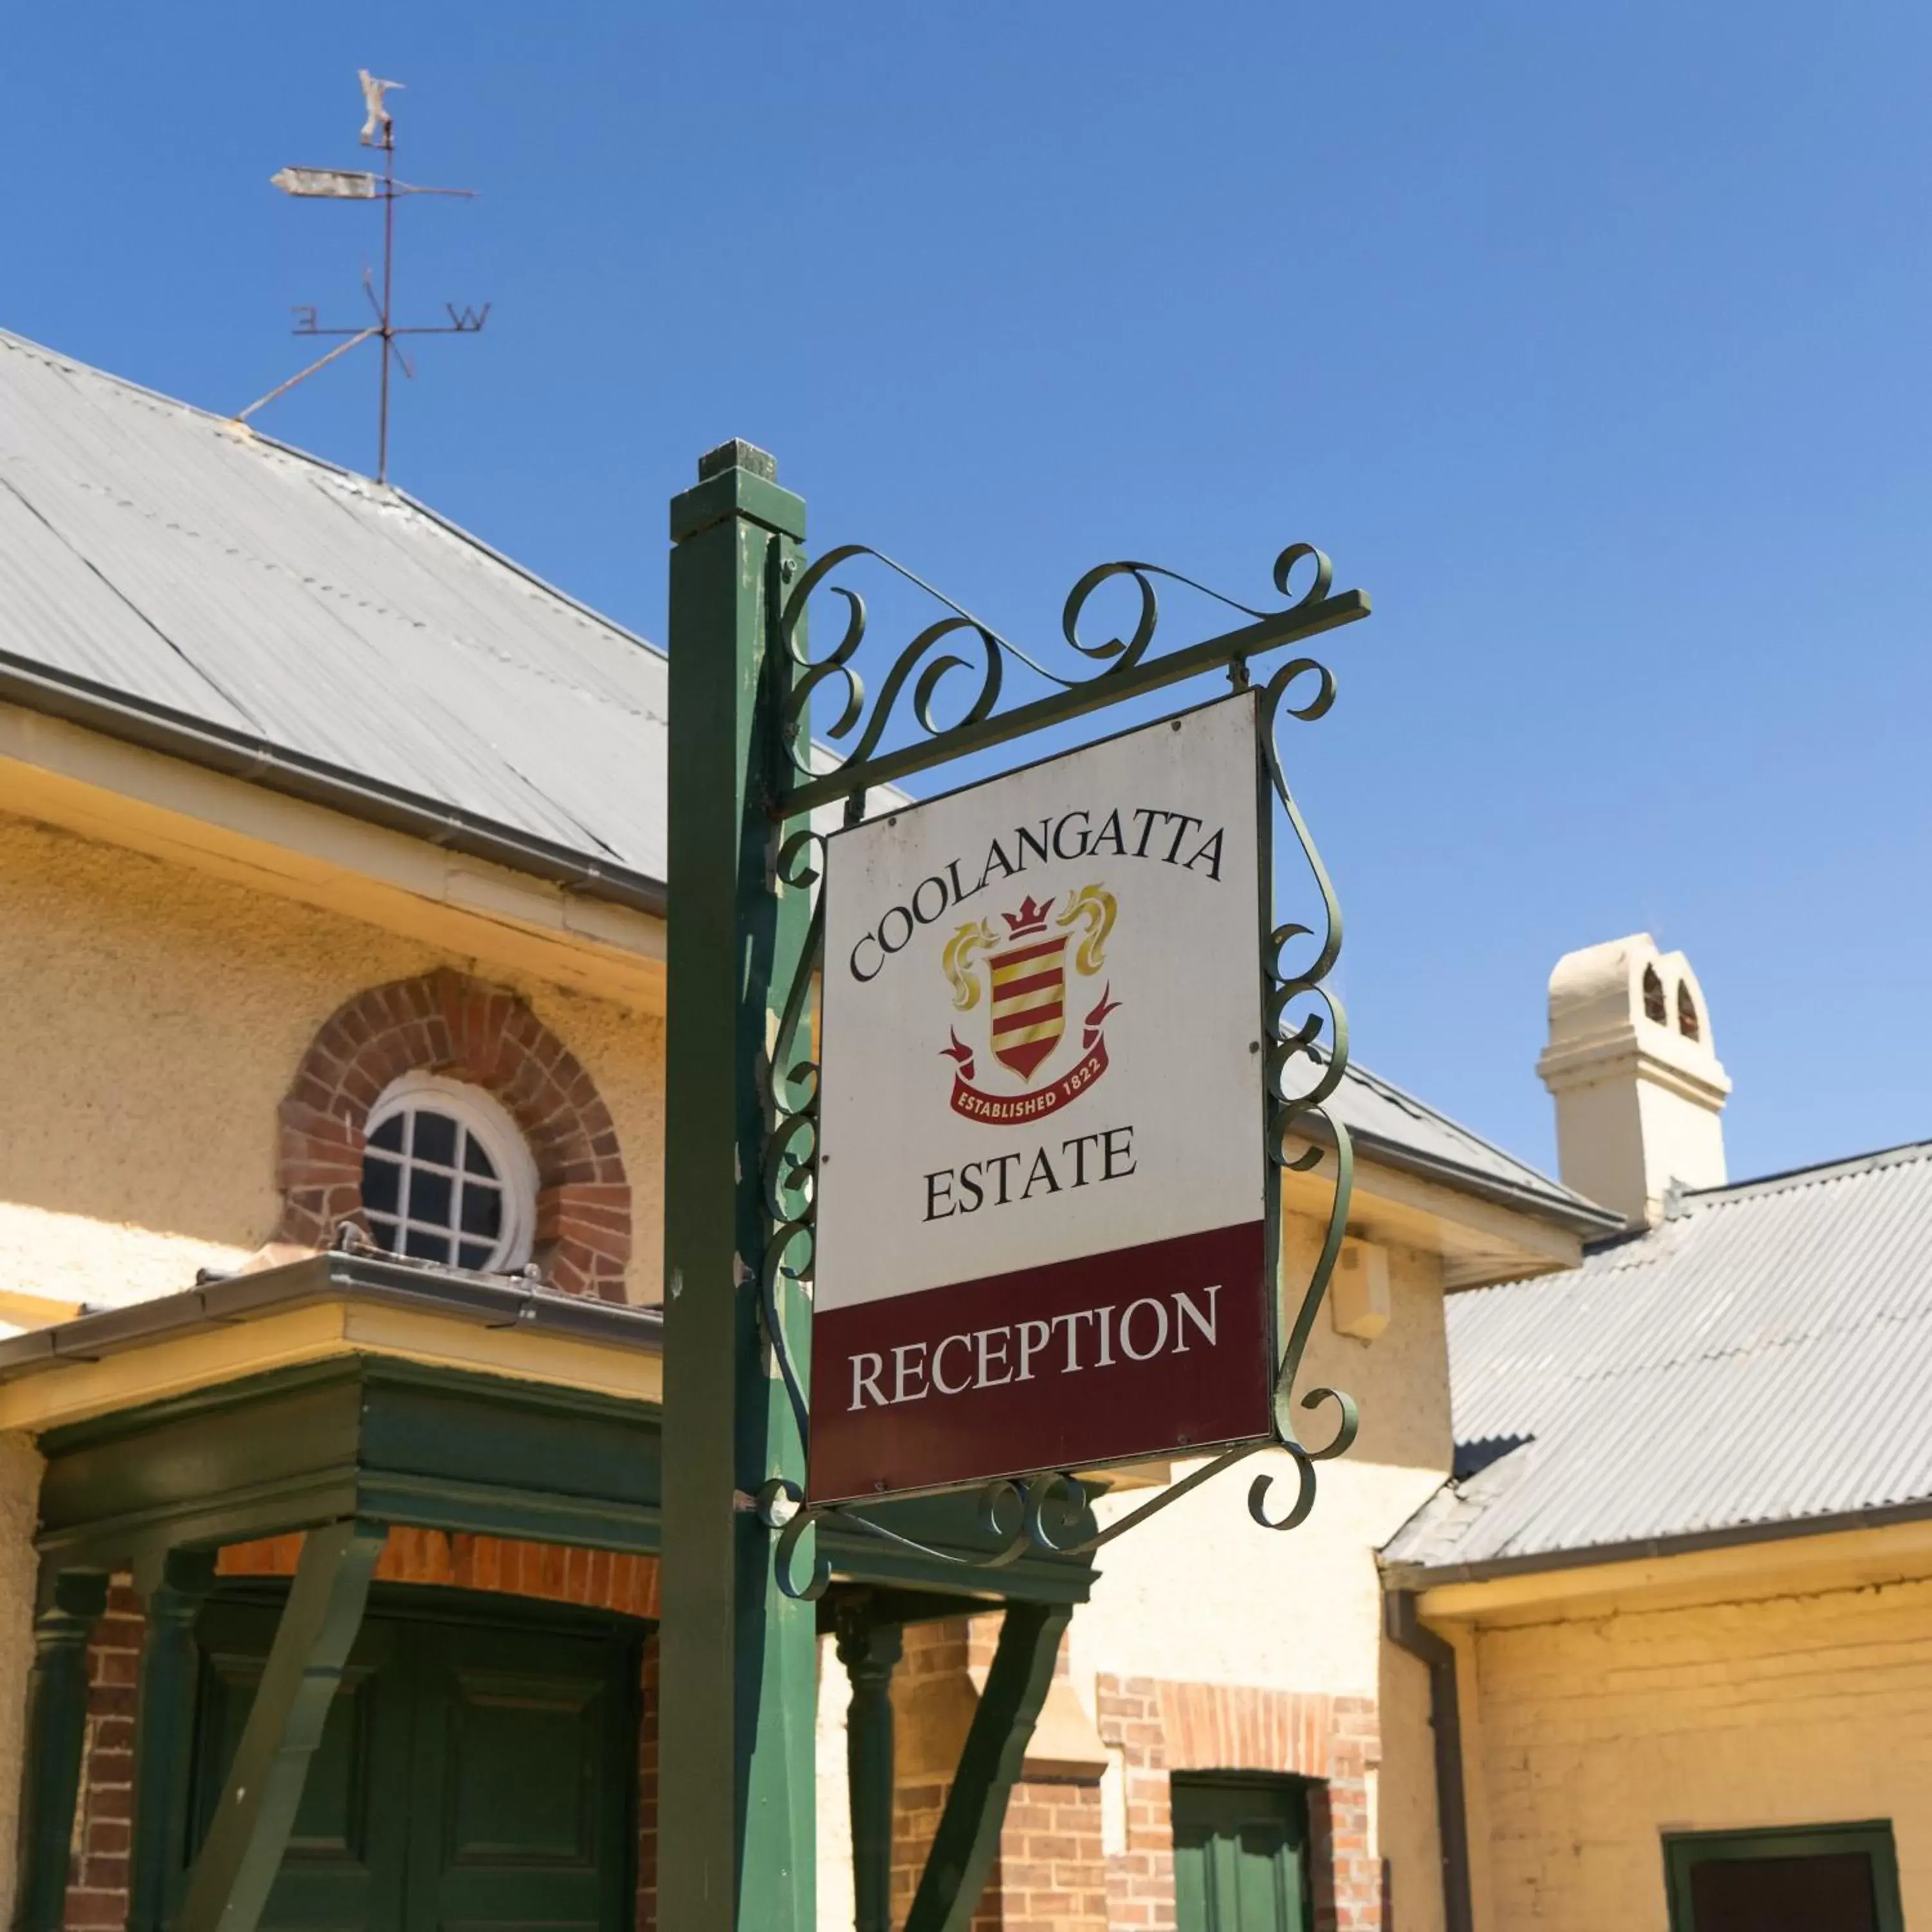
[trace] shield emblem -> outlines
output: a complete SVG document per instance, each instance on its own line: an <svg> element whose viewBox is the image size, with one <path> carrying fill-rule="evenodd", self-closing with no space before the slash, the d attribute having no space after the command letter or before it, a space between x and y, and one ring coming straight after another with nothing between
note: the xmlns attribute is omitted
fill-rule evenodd
<svg viewBox="0 0 1932 1932"><path fill-rule="evenodd" d="M988 957L992 991L992 1048L995 1058L1024 1081L1028 1081L1058 1046L1064 1031L1066 934L1050 938L1043 934L1045 908L1039 908L1038 936L1013 934L1016 944Z"/></svg>

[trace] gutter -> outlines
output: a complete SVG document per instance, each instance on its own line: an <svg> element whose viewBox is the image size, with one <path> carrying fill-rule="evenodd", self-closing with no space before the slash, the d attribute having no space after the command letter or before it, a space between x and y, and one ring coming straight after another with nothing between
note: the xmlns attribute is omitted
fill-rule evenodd
<svg viewBox="0 0 1932 1932"><path fill-rule="evenodd" d="M1439 1565L1390 1561L1383 1565L1385 1588L1406 1595L1443 1586L1478 1583L1512 1576L1658 1559L1697 1552L1922 1521L1932 1518L1932 1496L1888 1505L1846 1510L1805 1517L1774 1519L1677 1534L1666 1534L1537 1553Z"/></svg>
<svg viewBox="0 0 1932 1932"><path fill-rule="evenodd" d="M322 1300L352 1300L470 1321L484 1328L525 1330L661 1354L664 1325L661 1311L594 1300L539 1287L518 1278L479 1275L419 1262L329 1251L270 1269L213 1280L190 1290L75 1318L0 1341L0 1382L72 1363L93 1362L190 1334L217 1330Z"/></svg>
<svg viewBox="0 0 1932 1932"><path fill-rule="evenodd" d="M1420 1622L1414 1592L1397 1589L1384 1595L1384 1630L1390 1641L1428 1666L1445 1932L1473 1932L1474 1924L1456 1659L1454 1647L1444 1638Z"/></svg>
<svg viewBox="0 0 1932 1932"><path fill-rule="evenodd" d="M500 825L371 778L352 775L335 766L81 676L0 650L0 699L355 818L554 884L586 897L610 902L661 918L667 913L665 883L622 866L599 865L564 844Z"/></svg>

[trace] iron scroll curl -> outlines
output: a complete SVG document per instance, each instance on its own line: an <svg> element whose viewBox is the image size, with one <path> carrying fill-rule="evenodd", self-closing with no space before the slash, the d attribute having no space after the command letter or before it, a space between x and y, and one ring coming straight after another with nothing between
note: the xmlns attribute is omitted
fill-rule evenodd
<svg viewBox="0 0 1932 1932"><path fill-rule="evenodd" d="M1061 612L1061 640L1070 655L1064 672L1028 651L884 552L857 543L832 547L790 584L779 614L779 634L790 675L782 722L790 771L774 814L788 818L934 765L1094 711L1114 702L1245 661L1370 614L1368 600L1359 590L1334 592L1332 564L1313 544L1292 543L1275 558L1272 579L1285 604L1273 610L1251 606L1167 567L1132 559L1103 563L1085 572L1071 588ZM939 604L944 614L920 627L892 659L872 700L856 661L871 621L863 592L830 580L843 566L862 560ZM1167 651L1156 651L1162 584L1180 587L1246 620L1233 628ZM1115 582L1130 583L1137 594L1132 626L1092 640L1083 634L1083 619L1096 592ZM838 641L814 658L806 648L808 608L820 590L843 604ZM1010 684L1029 679L1053 688L1044 696L1001 707ZM819 718L817 752L807 726L816 700L835 697L836 716ZM938 707L943 688L954 716L942 723ZM1293 587L1304 563L1310 566L1301 589ZM827 770L826 753L841 754Z"/></svg>
<svg viewBox="0 0 1932 1932"><path fill-rule="evenodd" d="M1097 566L1078 578L1066 598L1060 626L1074 674L1064 676L881 552L860 544L828 549L790 586L778 620L790 675L784 719L788 766L772 810L782 826L773 869L782 889L808 890L819 883L824 840L806 814L842 799L848 824L862 818L868 788L1204 672L1222 670L1245 689L1250 658L1369 614L1361 592L1334 593L1330 560L1312 545L1298 542L1279 553L1272 573L1283 607L1259 610L1160 566L1127 560ZM1316 1447L1301 1440L1294 1393L1304 1354L1341 1250L1353 1180L1353 1148L1346 1126L1328 1106L1348 1067L1347 1016L1328 979L1342 950L1342 917L1331 881L1288 783L1281 730L1325 716L1336 694L1334 675L1316 658L1299 655L1273 671L1259 697L1267 779L1298 845L1319 906L1318 924L1283 923L1268 934L1263 957L1267 1159L1280 1172L1308 1173L1334 1152L1335 1179L1318 1252L1282 1340L1270 1403L1272 1438L1224 1449L1114 1520L1094 1528L1087 1485L1070 1470L1036 1471L980 1486L980 1546L966 1551L922 1543L851 1503L808 1504L802 1482L775 1474L749 1502L775 1535L775 1580L788 1597L814 1600L830 1586L832 1566L816 1531L836 1526L951 1567L998 1570L1028 1556L1088 1556L1262 1449L1284 1450L1296 1470L1295 1496L1278 1518L1266 1506L1276 1476L1256 1474L1246 1502L1255 1522L1282 1532L1305 1522L1316 1502L1316 1465L1346 1454L1360 1429L1354 1398L1328 1386L1309 1390L1298 1408L1335 1410L1334 1428ZM758 1272L760 1318L808 1457L810 1409L789 1330L809 1305L814 1262L820 1070L808 1050L810 1012L825 939L822 896L815 908L768 1059L772 1118L760 1173L769 1230ZM934 599L944 613L917 630L891 662L871 703L854 657L866 639L869 614L860 591L828 579L862 559ZM1232 632L1156 653L1162 583L1192 590L1248 620ZM837 643L817 659L804 652L807 604L820 591L842 600L844 619ZM1082 634L1090 603L1105 585L1132 585L1130 622L1097 639ZM815 694L837 696L837 715L821 726L824 740L845 754L829 772L806 730ZM1001 709L1016 670L1054 688L1049 696ZM943 686L956 715L942 724L936 711ZM1304 940L1314 946L1305 964L1288 963Z"/></svg>
<svg viewBox="0 0 1932 1932"><path fill-rule="evenodd" d="M1313 659L1298 657L1276 670L1262 693L1262 743L1271 786L1300 848L1322 906L1320 929L1290 922L1274 928L1267 943L1263 968L1270 987L1264 1013L1269 1046L1265 1072L1269 1159L1284 1172L1309 1172L1321 1165L1324 1150L1309 1131L1318 1122L1334 1143L1337 1171L1320 1250L1284 1343L1273 1392L1273 1420L1276 1439L1293 1460L1298 1481L1296 1499L1282 1518L1270 1517L1266 1504L1274 1477L1259 1474L1250 1485L1247 1508L1257 1525L1277 1531L1297 1528L1312 1509L1316 1490L1316 1464L1345 1454L1356 1439L1360 1423L1358 1406L1346 1392L1324 1387L1310 1390L1300 1406L1312 1411L1333 1402L1339 1413L1335 1432L1318 1449L1303 1444L1296 1426L1294 1393L1300 1364L1341 1250L1352 1192L1354 1154L1348 1129L1326 1105L1346 1075L1349 1052L1345 1006L1327 981L1342 951L1342 916L1334 886L1288 784L1279 736L1285 720L1312 722L1327 715L1336 688L1332 672ZM1304 938L1317 941L1312 960L1298 970L1287 965L1288 949ZM1291 701L1293 688L1311 673L1317 681L1313 694L1299 703ZM1315 1078L1304 1090L1290 1084L1298 1061L1314 1070ZM1298 1025L1292 1011L1305 1000L1310 1006Z"/></svg>

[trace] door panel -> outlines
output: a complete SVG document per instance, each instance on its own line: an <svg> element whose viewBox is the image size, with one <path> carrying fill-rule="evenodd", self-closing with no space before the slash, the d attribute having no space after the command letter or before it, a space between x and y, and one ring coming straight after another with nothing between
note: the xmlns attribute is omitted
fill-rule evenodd
<svg viewBox="0 0 1932 1932"><path fill-rule="evenodd" d="M616 1631L399 1614L392 1602L367 1615L304 1787L293 1835L261 1923L264 1932L622 1932L629 1921L638 1640ZM274 1632L279 1606L215 1603L200 1624L203 1658L190 1814L198 1844L218 1802Z"/></svg>
<svg viewBox="0 0 1932 1932"><path fill-rule="evenodd" d="M452 1867L516 1861L586 1867L595 1862L598 1685L596 1682L458 1671L448 1708L449 1838L446 1856Z"/></svg>
<svg viewBox="0 0 1932 1932"><path fill-rule="evenodd" d="M1172 1781L1178 1919L1180 1932L1305 1932L1308 1922L1307 1815L1305 1782L1293 1778L1176 1777Z"/></svg>
<svg viewBox="0 0 1932 1932"><path fill-rule="evenodd" d="M529 1932L586 1932L624 1922L633 1810L628 1800L635 1735L635 1652L627 1648L628 1666L614 1667L611 1642L604 1637L471 1629L451 1631L433 1662L434 1724L426 1728L418 1760L418 1789L436 1799L422 1815L441 1820L436 1834L419 1832L412 1852L412 1894L434 1898L434 1924L442 1932L514 1926Z"/></svg>
<svg viewBox="0 0 1932 1932"><path fill-rule="evenodd" d="M407 1711L399 1709L391 1688L399 1657L398 1631L393 1624L364 1622L311 1764L280 1874L261 1923L265 1932L322 1932L322 1928L400 1926L406 1820ZM197 1844L219 1802L274 1634L280 1606L214 1604L204 1612L198 1630L204 1657L190 1804ZM187 1873L184 1858L174 1904L178 1908Z"/></svg>

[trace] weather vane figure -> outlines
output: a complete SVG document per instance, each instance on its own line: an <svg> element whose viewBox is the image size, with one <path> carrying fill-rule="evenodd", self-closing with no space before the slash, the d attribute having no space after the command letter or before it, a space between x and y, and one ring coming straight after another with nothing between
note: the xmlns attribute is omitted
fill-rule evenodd
<svg viewBox="0 0 1932 1932"><path fill-rule="evenodd" d="M473 198L474 190L416 185L398 180L394 176L395 128L386 98L404 83L376 77L364 68L358 74L367 115L359 136L362 145L379 149L382 157L382 172L287 166L271 177L272 183L291 196L304 198L380 200L383 208L382 261L380 297L369 270L364 269L363 287L376 319L360 328L322 326L315 304L298 305L292 332L298 335L344 338L334 348L237 414L233 420L241 423L334 360L372 338L381 344L379 394L377 481L387 482L391 358L411 379L414 370L398 338L438 334L473 334L482 330L490 310L488 302L475 308L446 303L448 324L398 327L393 320L392 292L395 202L402 196L422 194Z"/></svg>

